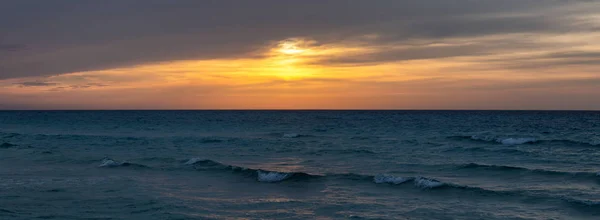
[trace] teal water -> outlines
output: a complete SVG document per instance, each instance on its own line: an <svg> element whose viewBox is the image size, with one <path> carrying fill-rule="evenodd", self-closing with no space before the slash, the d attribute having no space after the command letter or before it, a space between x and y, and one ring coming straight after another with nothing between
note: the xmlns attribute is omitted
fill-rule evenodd
<svg viewBox="0 0 600 220"><path fill-rule="evenodd" d="M600 215L600 112L524 111L0 111L0 219L595 219Z"/></svg>

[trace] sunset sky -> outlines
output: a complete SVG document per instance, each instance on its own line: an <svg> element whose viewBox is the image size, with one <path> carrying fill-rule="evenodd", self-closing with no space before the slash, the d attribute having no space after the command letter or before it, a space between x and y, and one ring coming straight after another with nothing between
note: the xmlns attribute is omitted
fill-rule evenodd
<svg viewBox="0 0 600 220"><path fill-rule="evenodd" d="M567 109L600 110L600 1L570 0L377 0L352 1L315 0L293 1L271 0L238 1L220 0L208 1L182 0L0 0L0 109Z"/></svg>

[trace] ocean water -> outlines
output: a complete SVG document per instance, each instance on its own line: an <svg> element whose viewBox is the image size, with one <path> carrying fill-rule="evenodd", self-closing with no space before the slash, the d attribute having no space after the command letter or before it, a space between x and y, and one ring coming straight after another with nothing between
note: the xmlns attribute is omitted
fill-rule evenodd
<svg viewBox="0 0 600 220"><path fill-rule="evenodd" d="M600 112L526 111L0 111L0 219L600 219Z"/></svg>

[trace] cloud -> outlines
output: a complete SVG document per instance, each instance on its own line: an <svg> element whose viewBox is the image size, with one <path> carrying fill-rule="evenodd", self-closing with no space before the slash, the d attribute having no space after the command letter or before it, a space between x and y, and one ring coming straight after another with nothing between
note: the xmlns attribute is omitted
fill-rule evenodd
<svg viewBox="0 0 600 220"><path fill-rule="evenodd" d="M452 38L466 38L508 34L529 33L539 34L581 32L593 30L593 26L589 23L577 23L575 17L593 13L599 6L593 2L577 1L552 1L518 0L490 1L462 0L453 1L441 0L382 0L375 3L368 1L346 1L324 0L316 4L310 1L299 1L292 3L274 0L242 1L211 1L113 0L101 1L83 0L79 1L59 0L54 1L10 0L0 2L0 26L3 41L27 45L27 50L17 50L0 60L0 79L53 75L75 72L106 69L174 60L205 59L215 59L256 56L258 51L276 41L292 37L310 37L323 44L353 40L369 34L376 34L381 37L371 40L368 44L379 45L412 43L416 40L432 42ZM421 52L423 57L442 57L455 56L450 50L437 55L433 52ZM367 59L387 59L398 55L399 51L390 51ZM478 55L481 51L477 49L456 48L456 54L469 54Z"/></svg>
<svg viewBox="0 0 600 220"><path fill-rule="evenodd" d="M47 91L61 91L69 89L85 89L95 87L107 87L108 85L100 83L83 83L71 84L54 82L40 81L24 81L26 82L21 82L13 83L13 85L16 85L22 88L31 87L40 87L44 88L44 87L48 88Z"/></svg>
<svg viewBox="0 0 600 220"><path fill-rule="evenodd" d="M36 81L28 81L30 82L25 82L15 83L15 85L18 85L22 87L42 87L55 86L59 84L57 83L50 82Z"/></svg>
<svg viewBox="0 0 600 220"><path fill-rule="evenodd" d="M21 50L25 49L25 45L13 44L1 44L0 42L0 53L5 52L12 52Z"/></svg>
<svg viewBox="0 0 600 220"><path fill-rule="evenodd" d="M549 71L557 69L563 71L559 72L563 75L579 74L584 73L590 73L600 78L599 70L600 72L600 52L594 51L561 50L563 51L551 52L540 52L533 54L516 55L505 57L485 57L477 59L473 59L470 67L465 67L465 70L485 71L488 70L496 71L501 70L524 71L538 71L542 70Z"/></svg>

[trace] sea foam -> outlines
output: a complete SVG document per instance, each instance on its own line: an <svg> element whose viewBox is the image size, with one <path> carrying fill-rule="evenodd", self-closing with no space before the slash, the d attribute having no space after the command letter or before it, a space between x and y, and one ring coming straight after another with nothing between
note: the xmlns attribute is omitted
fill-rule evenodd
<svg viewBox="0 0 600 220"><path fill-rule="evenodd" d="M121 166L125 163L121 162L118 162L113 160L109 158L104 158L99 166L100 167L116 167Z"/></svg>
<svg viewBox="0 0 600 220"><path fill-rule="evenodd" d="M415 186L424 189L430 189L440 187L445 185L445 183L432 179L430 179L422 177L419 177L414 180L414 182Z"/></svg>
<svg viewBox="0 0 600 220"><path fill-rule="evenodd" d="M192 165L203 160L203 159L196 157L194 158L189 159L186 163L185 161L185 165Z"/></svg>
<svg viewBox="0 0 600 220"><path fill-rule="evenodd" d="M374 182L378 184L384 183L395 184L399 184L404 183L413 179L414 178L398 177L397 177L389 175L378 175L373 178Z"/></svg>
<svg viewBox="0 0 600 220"><path fill-rule="evenodd" d="M276 172L260 171L259 169L258 174L258 181L263 182L272 182L270 183L278 182L282 181L291 177L293 174L290 173Z"/></svg>

